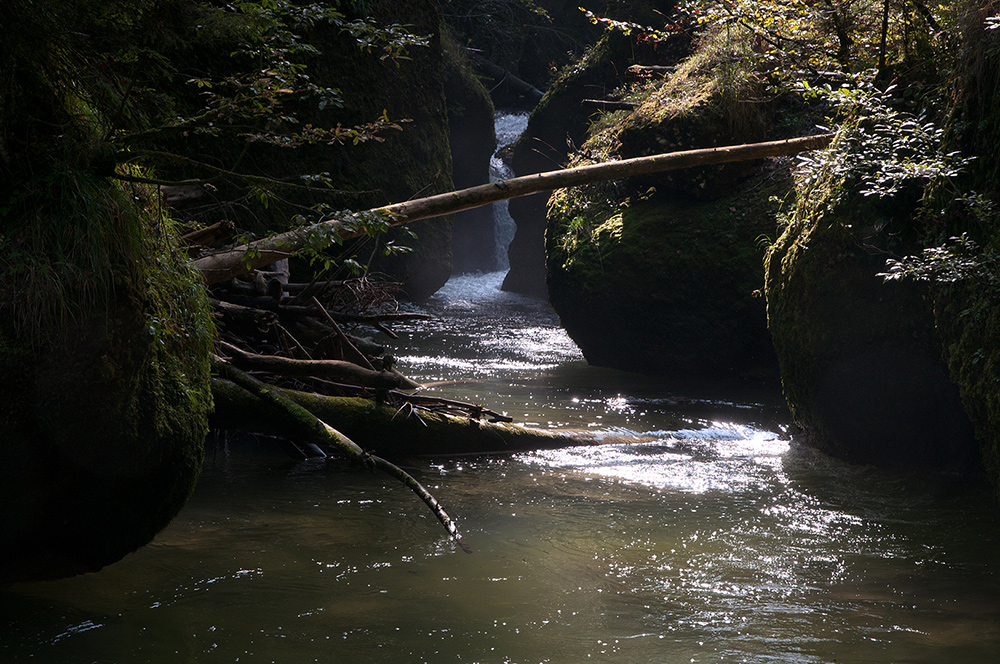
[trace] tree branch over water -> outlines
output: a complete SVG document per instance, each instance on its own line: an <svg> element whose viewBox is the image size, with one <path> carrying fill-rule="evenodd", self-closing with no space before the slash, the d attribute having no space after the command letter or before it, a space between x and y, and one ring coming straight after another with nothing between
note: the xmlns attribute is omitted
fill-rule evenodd
<svg viewBox="0 0 1000 664"><path fill-rule="evenodd" d="M680 169L789 155L825 147L832 141L833 134L827 134L766 142L668 153L546 172L504 180L456 191L389 205L293 230L198 259L194 263L209 284L219 283L286 257L307 247L321 248L365 233L358 227L365 218L377 217L394 226L453 213L505 200L566 187Z"/></svg>

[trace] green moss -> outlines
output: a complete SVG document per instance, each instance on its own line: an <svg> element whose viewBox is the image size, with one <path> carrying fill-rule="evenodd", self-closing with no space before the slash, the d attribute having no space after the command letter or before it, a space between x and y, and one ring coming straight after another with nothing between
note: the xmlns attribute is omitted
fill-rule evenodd
<svg viewBox="0 0 1000 664"><path fill-rule="evenodd" d="M5 379L0 386L0 420L4 425L0 470L0 581L63 576L101 568L148 542L182 507L200 471L208 414L212 406L208 380L213 331L203 284L177 243L174 230L146 190L76 173L69 176L74 185L60 205L37 201L20 225L0 236L6 257L2 276L15 286L19 301L3 303L0 325L0 363Z"/></svg>
<svg viewBox="0 0 1000 664"><path fill-rule="evenodd" d="M900 242L914 204L903 201L880 201L836 192L836 181L800 200L793 220L768 252L765 263L768 320L779 362L784 392L794 419L812 444L833 455L855 462L961 470L975 466L977 455L969 424L941 356L941 341L936 330L926 289L914 283L886 282L880 276L888 252L905 252Z"/></svg>

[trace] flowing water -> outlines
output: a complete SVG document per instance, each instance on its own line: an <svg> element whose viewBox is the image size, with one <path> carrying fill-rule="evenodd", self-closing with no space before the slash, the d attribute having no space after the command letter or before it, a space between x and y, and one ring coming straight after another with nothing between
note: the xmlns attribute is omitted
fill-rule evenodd
<svg viewBox="0 0 1000 664"><path fill-rule="evenodd" d="M848 466L784 442L778 432L787 418L777 394L699 394L646 377L589 367L546 303L499 291L503 273L457 276L423 308L438 317L428 323L396 327L403 337L397 350L403 372L430 385L427 393L477 402L541 428L583 432L606 444L502 457L410 460L405 466L436 494L459 523L475 554L460 552L413 493L392 481L333 463L293 462L265 444L210 444L205 469L190 503L152 544L99 573L61 581L0 589L0 664L31 662L59 664L386 662L576 663L581 662L677 663L994 662L1000 649L1000 515L983 487L957 489L942 481ZM501 144L523 129L524 117L500 115L497 126ZM501 206L497 256L502 267L511 229ZM509 177L496 162L494 177Z"/></svg>
<svg viewBox="0 0 1000 664"><path fill-rule="evenodd" d="M516 141L525 130L529 119L529 113L512 113L497 110L495 117L495 133L497 141L497 148L490 161L489 173L491 182L513 177L514 173L502 158L502 151ZM504 200L493 204L495 220L495 234L494 267L498 270L507 270L509 266L507 249L513 238L516 227L508 211L508 201Z"/></svg>
<svg viewBox="0 0 1000 664"><path fill-rule="evenodd" d="M490 458L412 460L406 465L458 519L474 554L460 552L412 493L392 481L334 464L296 463L266 448L221 443L209 448L206 468L190 504L152 544L99 573L57 582L20 585L0 591L0 663L352 662L629 663L750 662L993 662L1000 650L1000 517L984 491L842 464L787 444L774 432L783 410L763 399L713 399L673 392L653 380L587 367L543 303L497 291L501 274L456 278L425 309L449 314L432 325L405 328L400 363L408 373L435 384L429 392L482 402L544 427L608 433L612 444Z"/></svg>

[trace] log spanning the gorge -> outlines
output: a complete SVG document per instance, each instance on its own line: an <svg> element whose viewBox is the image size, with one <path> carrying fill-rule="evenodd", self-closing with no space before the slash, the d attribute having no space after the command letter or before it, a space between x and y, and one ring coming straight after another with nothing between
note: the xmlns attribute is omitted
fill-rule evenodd
<svg viewBox="0 0 1000 664"><path fill-rule="evenodd" d="M498 181L461 190L389 205L300 228L198 259L194 263L209 284L219 283L286 257L306 247L328 246L338 239L347 239L364 234L356 228L359 221L372 216L384 219L394 226L483 206L499 201L567 187L679 169L788 155L825 147L832 141L834 134L819 135L768 142L674 152L546 172Z"/></svg>

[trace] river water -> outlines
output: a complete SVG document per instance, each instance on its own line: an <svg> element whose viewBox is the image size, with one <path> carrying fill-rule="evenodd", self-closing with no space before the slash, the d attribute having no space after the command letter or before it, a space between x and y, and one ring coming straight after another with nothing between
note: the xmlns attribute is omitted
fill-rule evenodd
<svg viewBox="0 0 1000 664"><path fill-rule="evenodd" d="M785 417L780 406L758 397L716 399L671 390L650 379L588 367L544 303L499 291L500 273L456 278L424 308L447 315L427 325L401 327L400 364L408 373L432 384L429 393L478 401L538 426L608 435L608 444L502 457L410 460L407 466L455 515L474 554L460 552L412 493L391 481L333 463L299 463L261 445L217 444L209 448L205 470L191 502L152 544L99 573L56 582L20 585L0 591L0 663L371 662L575 663L580 662L680 663L993 662L1000 649L1000 517L982 487L958 489L943 481L847 466L781 440L776 430Z"/></svg>

